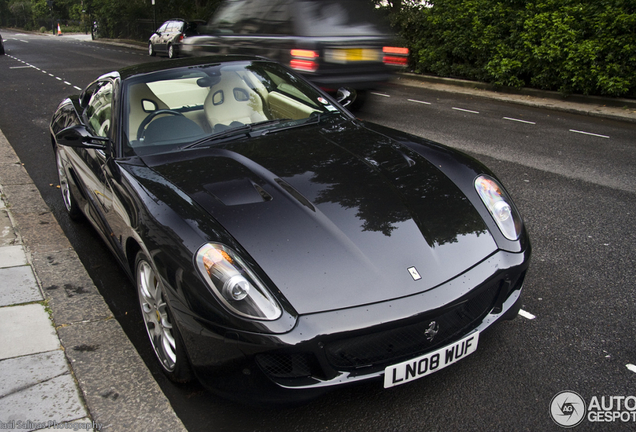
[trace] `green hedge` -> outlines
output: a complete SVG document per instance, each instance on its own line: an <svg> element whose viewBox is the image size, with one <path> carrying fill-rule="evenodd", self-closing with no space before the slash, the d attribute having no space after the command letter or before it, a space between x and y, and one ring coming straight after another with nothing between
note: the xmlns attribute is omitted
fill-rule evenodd
<svg viewBox="0 0 636 432"><path fill-rule="evenodd" d="M544 0L534 1L512 0L431 0L432 7L404 6L400 12L392 16L394 25L411 49L411 65L415 72L479 80L503 86L521 87L526 86L559 91L565 94L576 93L636 97L636 0Z"/></svg>

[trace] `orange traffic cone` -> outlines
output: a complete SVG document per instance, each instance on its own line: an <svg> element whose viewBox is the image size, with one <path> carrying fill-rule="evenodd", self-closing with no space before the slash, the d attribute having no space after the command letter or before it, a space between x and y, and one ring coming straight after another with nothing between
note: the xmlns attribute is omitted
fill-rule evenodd
<svg viewBox="0 0 636 432"><path fill-rule="evenodd" d="M58 22L57 29L57 36L62 36L62 32L59 24Z"/></svg>

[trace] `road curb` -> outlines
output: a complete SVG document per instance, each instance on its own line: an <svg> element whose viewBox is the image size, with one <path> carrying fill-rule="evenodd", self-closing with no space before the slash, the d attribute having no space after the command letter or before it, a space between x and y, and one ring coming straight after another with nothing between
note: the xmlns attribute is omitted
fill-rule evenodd
<svg viewBox="0 0 636 432"><path fill-rule="evenodd" d="M21 239L30 259L36 278L52 312L52 318L66 357L91 417L95 423L102 425L110 431L154 431L159 430L186 431L184 425L176 415L170 404L95 286L59 225L4 135L0 130L0 183L16 234Z"/></svg>

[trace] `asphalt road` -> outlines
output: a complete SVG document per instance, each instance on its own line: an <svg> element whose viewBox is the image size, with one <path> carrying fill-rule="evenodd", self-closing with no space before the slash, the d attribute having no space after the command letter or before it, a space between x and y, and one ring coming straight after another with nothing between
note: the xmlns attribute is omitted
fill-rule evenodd
<svg viewBox="0 0 636 432"><path fill-rule="evenodd" d="M8 55L0 57L0 127L68 236L98 288L186 426L191 431L317 431L527 430L532 431L563 430L550 419L549 408L553 396L564 390L576 391L585 399L618 396L636 396L636 375L628 366L636 363L635 317L636 234L632 228L636 210L636 125L416 88L389 86L372 95L359 117L420 135L465 151L488 165L504 181L527 223L535 252L526 282L523 309L528 314L496 326L481 336L478 351L455 365L416 382L385 391L378 382L340 389L305 406L277 409L250 407L224 400L196 385L176 386L166 380L156 366L143 329L134 290L89 224L69 222L61 202L47 124L58 103L68 94L76 93L99 74L130 64L152 60L142 51L78 41L69 37L22 35L2 30ZM592 422L585 420L576 430L635 430L636 421ZM635 413L636 403L623 409Z"/></svg>

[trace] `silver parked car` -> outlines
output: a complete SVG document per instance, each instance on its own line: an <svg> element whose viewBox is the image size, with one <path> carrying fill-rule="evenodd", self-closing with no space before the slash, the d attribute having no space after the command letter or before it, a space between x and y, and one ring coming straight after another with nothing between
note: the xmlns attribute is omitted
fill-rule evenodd
<svg viewBox="0 0 636 432"><path fill-rule="evenodd" d="M166 53L169 58L174 58L179 55L182 43L185 38L198 34L197 29L198 25L206 22L202 21L187 21L183 19L172 19L163 23L152 35L149 40L148 47L149 56L154 56L158 53Z"/></svg>

